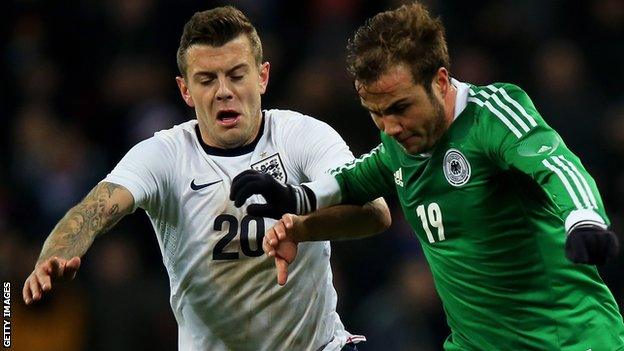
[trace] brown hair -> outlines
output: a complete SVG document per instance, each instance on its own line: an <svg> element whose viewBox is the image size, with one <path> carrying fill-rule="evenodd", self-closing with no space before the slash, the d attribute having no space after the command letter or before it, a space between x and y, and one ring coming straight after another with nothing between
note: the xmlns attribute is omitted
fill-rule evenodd
<svg viewBox="0 0 624 351"><path fill-rule="evenodd" d="M239 10L231 6L224 6L200 12L196 12L189 20L184 27L176 57L179 71L181 75L185 77L187 65L185 55L188 49L193 45L198 44L202 44L219 47L234 39L244 33L248 38L250 42L253 55L257 64L261 64L262 60L262 47L260 39L255 28L244 14Z"/></svg>
<svg viewBox="0 0 624 351"><path fill-rule="evenodd" d="M365 24L357 30L347 46L347 61L348 69L356 81L366 84L374 83L391 65L405 63L411 68L414 84L423 84L427 92L430 92L430 83L438 69L442 67L449 69L450 61L445 36L445 29L439 18L432 18L426 8L421 4L415 2L390 11L382 12L367 20Z"/></svg>

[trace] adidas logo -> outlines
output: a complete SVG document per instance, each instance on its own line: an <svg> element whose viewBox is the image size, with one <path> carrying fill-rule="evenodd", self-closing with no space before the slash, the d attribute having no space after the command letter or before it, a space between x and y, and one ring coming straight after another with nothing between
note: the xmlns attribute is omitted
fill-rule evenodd
<svg viewBox="0 0 624 351"><path fill-rule="evenodd" d="M553 148L550 146L542 145L538 151L538 153L543 153L543 152L551 150Z"/></svg>
<svg viewBox="0 0 624 351"><path fill-rule="evenodd" d="M394 173L394 180L396 184L402 187L404 186L402 174L402 168L400 168L395 172Z"/></svg>

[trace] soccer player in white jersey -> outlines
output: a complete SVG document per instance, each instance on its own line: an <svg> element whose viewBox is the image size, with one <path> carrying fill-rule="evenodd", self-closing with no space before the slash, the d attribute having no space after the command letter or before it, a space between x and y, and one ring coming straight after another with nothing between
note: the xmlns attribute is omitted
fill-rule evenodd
<svg viewBox="0 0 624 351"><path fill-rule="evenodd" d="M195 14L185 25L177 55L181 76L176 78L182 97L187 104L195 109L196 118L159 133L132 148L110 174L60 220L47 239L33 271L24 283L23 297L27 305L39 300L61 279L72 279L79 268L82 257L98 235L115 225L123 216L141 208L146 211L154 228L170 282L170 302L179 327L179 350L355 350L355 343L364 339L346 331L336 311L337 296L332 284L329 242L321 242L299 245L298 261L291 266L289 283L284 288L274 283L272 259L264 255L261 245L264 232L276 221L258 216L253 206L237 208L228 197L232 178L245 170L254 169L278 180L293 193L303 195L304 188L289 185L317 179L329 170L352 159L352 154L340 136L327 124L292 111L261 110L261 95L266 91L269 75L269 62L262 62L261 43L255 29L243 13L232 7L222 7ZM386 229L390 221L389 212L382 198L362 206L344 206L332 209L321 226L327 230L359 231L361 235L370 235ZM303 213L315 205L301 201L288 212ZM262 203L264 199L255 195L246 204Z"/></svg>

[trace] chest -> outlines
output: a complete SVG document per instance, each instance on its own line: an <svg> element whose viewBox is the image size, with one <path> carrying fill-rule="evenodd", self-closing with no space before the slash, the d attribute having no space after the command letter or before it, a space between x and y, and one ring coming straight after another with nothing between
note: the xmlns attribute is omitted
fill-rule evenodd
<svg viewBox="0 0 624 351"><path fill-rule="evenodd" d="M181 161L176 177L176 185L173 191L178 199L189 206L198 205L214 208L215 213L222 212L227 210L236 212L229 198L232 181L237 175L246 170L253 169L260 172L269 174L277 180L283 183L297 182L299 178L295 172L295 168L288 164L285 155L274 145L266 143L251 152L241 155L210 155L204 154L185 163ZM260 202L261 196L252 196L248 202L255 203Z"/></svg>
<svg viewBox="0 0 624 351"><path fill-rule="evenodd" d="M416 234L424 244L435 245L448 240L454 240L471 235L466 229L473 226L480 218L484 218L496 212L496 198L499 193L498 175L499 171L492 162L485 158L478 146L464 140L441 145L427 158L419 158L406 155L395 160L393 174L397 195L404 214Z"/></svg>

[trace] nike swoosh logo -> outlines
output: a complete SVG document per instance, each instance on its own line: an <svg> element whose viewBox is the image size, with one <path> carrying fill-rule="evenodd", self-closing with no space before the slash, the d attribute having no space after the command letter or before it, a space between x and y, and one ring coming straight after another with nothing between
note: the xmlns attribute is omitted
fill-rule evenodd
<svg viewBox="0 0 624 351"><path fill-rule="evenodd" d="M195 180L193 179L190 185L191 189L196 191L217 183L221 182L223 180L220 180L208 183L202 184L199 185L195 184Z"/></svg>

